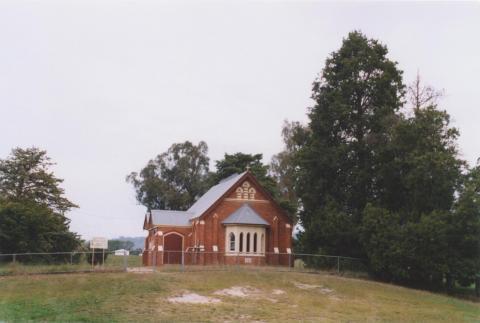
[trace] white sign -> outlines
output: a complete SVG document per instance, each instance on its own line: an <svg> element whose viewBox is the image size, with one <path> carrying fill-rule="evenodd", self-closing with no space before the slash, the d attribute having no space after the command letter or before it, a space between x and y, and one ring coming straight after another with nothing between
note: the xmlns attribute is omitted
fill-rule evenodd
<svg viewBox="0 0 480 323"><path fill-rule="evenodd" d="M90 248L93 249L108 249L108 242L107 238L99 237L93 237L90 243Z"/></svg>

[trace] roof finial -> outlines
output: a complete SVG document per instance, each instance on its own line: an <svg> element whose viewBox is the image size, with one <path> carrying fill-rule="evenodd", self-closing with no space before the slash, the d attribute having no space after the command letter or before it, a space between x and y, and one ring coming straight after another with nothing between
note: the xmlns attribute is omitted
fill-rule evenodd
<svg viewBox="0 0 480 323"><path fill-rule="evenodd" d="M249 172L250 172L250 166L247 165L246 167L246 171Z"/></svg>

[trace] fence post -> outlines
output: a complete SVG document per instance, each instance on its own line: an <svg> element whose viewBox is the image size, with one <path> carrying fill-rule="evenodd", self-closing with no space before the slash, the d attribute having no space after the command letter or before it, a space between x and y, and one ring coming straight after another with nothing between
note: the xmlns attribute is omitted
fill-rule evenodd
<svg viewBox="0 0 480 323"><path fill-rule="evenodd" d="M128 251L124 250L124 256L123 260L124 270L126 273L127 269L127 252Z"/></svg>
<svg viewBox="0 0 480 323"><path fill-rule="evenodd" d="M182 256L181 261L181 265L182 263L181 270L183 273L184 269L184 252L182 249L181 254L181 258Z"/></svg>
<svg viewBox="0 0 480 323"><path fill-rule="evenodd" d="M338 255L337 260L337 272L339 275L340 271L340 258Z"/></svg>
<svg viewBox="0 0 480 323"><path fill-rule="evenodd" d="M154 251L153 256L153 270L155 273L156 269L157 255L157 251Z"/></svg>
<svg viewBox="0 0 480 323"><path fill-rule="evenodd" d="M16 260L16 254L13 254L13 263L15 266Z"/></svg>
<svg viewBox="0 0 480 323"><path fill-rule="evenodd" d="M71 251L70 256L70 262L72 266L73 264L73 254Z"/></svg>

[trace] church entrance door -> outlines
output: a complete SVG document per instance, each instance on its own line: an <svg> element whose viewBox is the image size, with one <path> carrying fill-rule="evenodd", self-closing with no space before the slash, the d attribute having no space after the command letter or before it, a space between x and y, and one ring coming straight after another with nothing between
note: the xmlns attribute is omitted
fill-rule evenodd
<svg viewBox="0 0 480 323"><path fill-rule="evenodd" d="M183 236L177 233L172 232L165 234L164 239L164 255L163 264L182 264L182 254L183 240Z"/></svg>

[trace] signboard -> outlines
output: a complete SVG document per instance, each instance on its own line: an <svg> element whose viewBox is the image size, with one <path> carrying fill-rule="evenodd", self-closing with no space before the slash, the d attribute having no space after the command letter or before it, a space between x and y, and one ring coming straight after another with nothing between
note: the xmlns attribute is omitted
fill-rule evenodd
<svg viewBox="0 0 480 323"><path fill-rule="evenodd" d="M93 249L108 249L108 240L107 238L99 237L94 237L90 242L90 248Z"/></svg>

